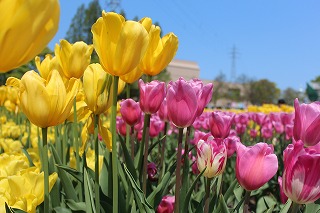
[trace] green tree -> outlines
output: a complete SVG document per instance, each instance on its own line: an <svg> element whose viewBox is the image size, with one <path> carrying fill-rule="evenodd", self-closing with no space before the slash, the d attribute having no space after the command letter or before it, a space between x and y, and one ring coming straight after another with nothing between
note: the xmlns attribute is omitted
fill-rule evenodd
<svg viewBox="0 0 320 213"><path fill-rule="evenodd" d="M94 24L99 17L101 17L102 11L102 9L100 5L98 0L94 0L89 3L88 7L85 11L84 23L84 27L83 27L85 38L84 42L85 42L88 44L92 44L93 42L93 36L91 30L92 25Z"/></svg>
<svg viewBox="0 0 320 213"><path fill-rule="evenodd" d="M262 79L260 80L251 82L250 85L250 101L252 104L261 105L267 103L276 103L277 99L278 100L280 93L280 89L278 88L274 82L270 82L270 81L266 79Z"/></svg>
<svg viewBox="0 0 320 213"><path fill-rule="evenodd" d="M84 41L86 40L87 32L84 30L88 27L85 26L86 14L86 9L84 4L81 4L78 8L72 20L68 30L65 38L71 43L74 43L78 41Z"/></svg>
<svg viewBox="0 0 320 213"><path fill-rule="evenodd" d="M296 98L303 99L303 94L300 94L302 93L290 87L286 88L282 93L282 96L285 101L285 103L289 105L293 105L295 97Z"/></svg>

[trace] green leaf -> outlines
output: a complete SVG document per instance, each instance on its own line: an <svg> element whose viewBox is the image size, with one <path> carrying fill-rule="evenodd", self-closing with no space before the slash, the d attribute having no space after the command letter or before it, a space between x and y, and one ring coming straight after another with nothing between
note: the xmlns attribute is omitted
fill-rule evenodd
<svg viewBox="0 0 320 213"><path fill-rule="evenodd" d="M195 187L197 182L200 178L206 169L206 167L196 178L193 182L189 189L188 190L188 191L185 197L185 200L182 206L182 212L187 212L191 196L192 192L193 192L194 188Z"/></svg>
<svg viewBox="0 0 320 213"><path fill-rule="evenodd" d="M78 181L83 182L83 174L80 172L68 166L61 164L56 164L56 167L58 167L58 169L62 169L67 172L78 180Z"/></svg>
<svg viewBox="0 0 320 213"><path fill-rule="evenodd" d="M69 209L64 207L58 206L60 207L56 207L52 210L56 213L71 213L73 212Z"/></svg>
<svg viewBox="0 0 320 213"><path fill-rule="evenodd" d="M27 213L25 211L18 209L9 207L5 201L5 207L6 213Z"/></svg>
<svg viewBox="0 0 320 213"><path fill-rule="evenodd" d="M150 154L154 147L156 147L161 141L162 143L163 139L167 136L165 135L163 136L157 141L150 146L148 150L148 154L149 152Z"/></svg>
<svg viewBox="0 0 320 213"><path fill-rule="evenodd" d="M85 197L86 209L86 213L90 213L94 212L95 213L94 197L92 187L86 168L84 168L84 185Z"/></svg>
<svg viewBox="0 0 320 213"><path fill-rule="evenodd" d="M229 213L229 211L227 205L223 196L224 195L220 195L219 198L221 208L222 212L223 213Z"/></svg>
<svg viewBox="0 0 320 213"><path fill-rule="evenodd" d="M276 201L271 198L273 197L268 196L264 196L260 198L257 203L257 208L256 212L258 213L262 213L270 210L270 208L272 213L272 211L276 205L277 203Z"/></svg>
<svg viewBox="0 0 320 213"><path fill-rule="evenodd" d="M76 211L86 211L86 203L84 202L75 202L75 201L70 199L66 199L65 202L66 204L71 210Z"/></svg>
<svg viewBox="0 0 320 213"><path fill-rule="evenodd" d="M58 174L65 192L66 196L67 199L71 199L77 202L78 202L78 199L77 194L70 179L67 174L64 170L58 167ZM60 159L54 147L50 142L49 145L51 152L52 153L56 163L58 164L62 164Z"/></svg>
<svg viewBox="0 0 320 213"><path fill-rule="evenodd" d="M306 204L305 213L316 213L320 211L320 206L319 204L311 203L310 204Z"/></svg>
<svg viewBox="0 0 320 213"><path fill-rule="evenodd" d="M123 152L125 158L125 162L130 172L135 180L137 181L137 175L135 167L133 163L133 161L130 155L124 140L123 141L122 137L119 137L119 138Z"/></svg>
<svg viewBox="0 0 320 213"><path fill-rule="evenodd" d="M280 213L287 213L289 210L291 206L292 202L289 198L286 203L282 209L281 209Z"/></svg>
<svg viewBox="0 0 320 213"><path fill-rule="evenodd" d="M35 166L33 163L31 156L29 154L25 149L24 147L22 150L23 154L27 157L29 164L30 168L31 167Z"/></svg>
<svg viewBox="0 0 320 213"><path fill-rule="evenodd" d="M138 186L136 182L130 173L130 172L126 166L127 165L123 164L124 168L125 171L130 181L132 189L134 194L135 200L139 208L140 212L153 213L155 212L147 201L142 191Z"/></svg>
<svg viewBox="0 0 320 213"><path fill-rule="evenodd" d="M231 195L233 195L234 189L236 186L238 182L236 178L230 185L225 194L224 195L225 200L228 200Z"/></svg>

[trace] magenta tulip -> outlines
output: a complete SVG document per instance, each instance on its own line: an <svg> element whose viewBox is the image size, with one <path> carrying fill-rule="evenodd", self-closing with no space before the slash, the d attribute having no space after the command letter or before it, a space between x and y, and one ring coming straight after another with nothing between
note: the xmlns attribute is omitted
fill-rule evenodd
<svg viewBox="0 0 320 213"><path fill-rule="evenodd" d="M247 125L249 121L249 115L246 113L238 113L240 114L236 114L234 118L235 123L239 123L245 125Z"/></svg>
<svg viewBox="0 0 320 213"><path fill-rule="evenodd" d="M286 140L288 140L292 139L293 135L293 125L291 125L289 124L285 126L285 131L286 137L285 135Z"/></svg>
<svg viewBox="0 0 320 213"><path fill-rule="evenodd" d="M271 127L267 125L265 127L264 125L261 129L261 135L264 139L268 139L272 138L273 134L273 130L271 125Z"/></svg>
<svg viewBox="0 0 320 213"><path fill-rule="evenodd" d="M280 200L282 204L285 204L287 202L288 198L285 194L283 190L282 183L282 178L280 175L278 178L278 183L280 187Z"/></svg>
<svg viewBox="0 0 320 213"><path fill-rule="evenodd" d="M167 113L167 101L165 97L158 111L158 114L161 120L166 122L169 121Z"/></svg>
<svg viewBox="0 0 320 213"><path fill-rule="evenodd" d="M285 126L289 124L291 124L289 125L293 124L294 117L294 113L288 113L283 112L279 114L281 115L280 116L282 124Z"/></svg>
<svg viewBox="0 0 320 213"><path fill-rule="evenodd" d="M205 107L211 100L212 98L213 89L213 85L214 84L210 83L206 85L203 85L203 83L201 80L197 79L191 79L188 83L192 86L196 93L196 95L198 99L198 106L196 116L200 116L202 114Z"/></svg>
<svg viewBox="0 0 320 213"><path fill-rule="evenodd" d="M195 119L198 107L197 100L198 100L195 92L191 85L187 82L181 77L175 82L170 82L168 87L167 96L167 103L168 117L171 122L176 126L180 128L188 127L192 125Z"/></svg>
<svg viewBox="0 0 320 213"><path fill-rule="evenodd" d="M122 101L120 105L121 106L120 111L121 114L123 119L128 125L133 126L140 121L141 117L141 110L139 104L132 99L127 99L123 101Z"/></svg>
<svg viewBox="0 0 320 213"><path fill-rule="evenodd" d="M277 157L274 153L273 146L265 143L260 142L253 146L247 147L240 143L238 143L237 151L236 168L236 177L239 183L242 187L248 191L256 190L262 186L270 180L276 173L278 169L278 161Z"/></svg>
<svg viewBox="0 0 320 213"><path fill-rule="evenodd" d="M175 196L174 196L166 195L168 196L164 196L161 201L158 207L156 212L159 213L173 213L174 211Z"/></svg>
<svg viewBox="0 0 320 213"><path fill-rule="evenodd" d="M236 136L230 136L225 139L224 140L227 150L227 157L229 158L234 154L237 149L237 144L240 143L240 138Z"/></svg>
<svg viewBox="0 0 320 213"><path fill-rule="evenodd" d="M153 138L159 135L160 132L163 131L164 127L164 122L160 120L160 118L158 116L152 115L150 119L150 124L149 135L152 139Z"/></svg>
<svg viewBox="0 0 320 213"><path fill-rule="evenodd" d="M156 80L149 83L145 83L140 78L139 82L140 98L140 102L139 102L141 110L145 113L147 114L151 114L155 113L159 110L160 106L163 101L165 97L165 84L164 82L160 82Z"/></svg>
<svg viewBox="0 0 320 213"><path fill-rule="evenodd" d="M214 139L213 137L209 137L206 141L204 140L200 140L197 144L197 164L199 171L203 171L206 168L205 172L203 174L204 177L211 178L220 175L224 170L226 165L227 157L227 149L222 139Z"/></svg>
<svg viewBox="0 0 320 213"><path fill-rule="evenodd" d="M157 167L155 163L151 162L147 164L147 170L148 180L152 181L153 182L157 181L158 180L157 173Z"/></svg>
<svg viewBox="0 0 320 213"><path fill-rule="evenodd" d="M231 127L233 120L234 115L233 113L229 113L218 111L216 112L212 112L210 117L209 118L209 125L211 133L215 138L221 138L223 139L229 136Z"/></svg>
<svg viewBox="0 0 320 213"><path fill-rule="evenodd" d="M311 147L305 149L302 141L298 141L294 144L290 144L283 152L284 166L284 170L282 178L282 186L285 194L294 202L300 204L312 203L313 202L320 198L320 174L319 170L320 166L320 153L315 149Z"/></svg>
<svg viewBox="0 0 320 213"><path fill-rule="evenodd" d="M315 102L308 104L301 104L300 106L298 99L295 99L294 103L295 113L294 125L293 132L293 136L296 141L301 140L307 146L312 146L317 144L320 140L320 133L319 129L320 123L320 102Z"/></svg>

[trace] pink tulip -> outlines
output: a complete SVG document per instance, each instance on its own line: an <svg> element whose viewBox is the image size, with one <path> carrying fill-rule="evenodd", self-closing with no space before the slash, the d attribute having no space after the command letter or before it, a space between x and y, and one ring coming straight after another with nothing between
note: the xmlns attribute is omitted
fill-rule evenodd
<svg viewBox="0 0 320 213"><path fill-rule="evenodd" d="M246 113L238 113L240 114L236 114L234 118L235 123L239 123L245 125L247 125L249 121L249 115Z"/></svg>
<svg viewBox="0 0 320 213"><path fill-rule="evenodd" d="M240 143L238 143L237 151L236 168L236 177L239 183L242 187L248 191L256 190L262 186L270 180L276 173L278 169L278 161L277 157L273 152L273 146L265 143L260 142L251 147L247 147Z"/></svg>
<svg viewBox="0 0 320 213"><path fill-rule="evenodd" d="M164 128L164 122L160 120L160 118L158 116L152 115L150 119L150 124L149 135L152 139L153 138L159 135L159 134Z"/></svg>
<svg viewBox="0 0 320 213"><path fill-rule="evenodd" d="M139 82L140 98L140 102L139 102L141 110L145 113L148 114L156 113L159 109L161 104L163 101L165 97L165 84L164 82L160 82L156 80L149 83L145 83L140 78Z"/></svg>
<svg viewBox="0 0 320 213"><path fill-rule="evenodd" d="M199 171L203 171L206 168L205 172L203 174L204 177L211 178L220 175L224 170L226 165L227 157L227 150L223 140L219 139L214 139L213 137L209 137L206 141L202 140L199 141L197 145L197 164Z"/></svg>
<svg viewBox="0 0 320 213"><path fill-rule="evenodd" d="M174 196L166 195L168 196L164 196L161 201L158 207L156 212L159 213L173 213L174 211L175 196Z"/></svg>
<svg viewBox="0 0 320 213"><path fill-rule="evenodd" d="M127 99L123 101L122 101L120 105L121 106L120 111L121 114L123 119L128 125L133 126L140 121L141 117L141 110L139 104L132 99Z"/></svg>
<svg viewBox="0 0 320 213"><path fill-rule="evenodd" d="M194 138L189 142L193 145L196 145L197 144L200 139L201 141L201 139L206 141L211 135L210 133L206 133L198 130L195 130L194 133Z"/></svg>
<svg viewBox="0 0 320 213"><path fill-rule="evenodd" d="M317 150L310 148L304 148L304 145L302 141L298 141L294 144L290 144L283 152L284 165L284 169L282 179L282 186L285 194L294 202L300 204L312 203L313 202L320 198L320 174L319 170L320 166L320 154Z"/></svg>
<svg viewBox="0 0 320 213"><path fill-rule="evenodd" d="M316 144L320 141L320 133L319 129L320 123L320 102L314 102L310 104L301 104L300 106L298 99L295 99L294 103L295 111L295 115L293 132L293 136L296 141L301 140L302 140L305 145L308 146L312 146Z"/></svg>
<svg viewBox="0 0 320 213"><path fill-rule="evenodd" d="M167 107L169 120L176 126L180 128L191 126L195 120L196 114L198 108L197 101L198 100L195 92L188 82L187 82L181 77L175 82L170 82L168 87L167 96Z"/></svg>
<svg viewBox="0 0 320 213"><path fill-rule="evenodd" d="M196 116L200 116L202 114L205 107L211 100L212 98L213 89L213 85L214 84L210 83L204 86L202 81L198 79L191 79L189 82L189 83L194 89L198 98L198 106Z"/></svg>
<svg viewBox="0 0 320 213"><path fill-rule="evenodd" d="M250 132L249 133L251 138L256 138L258 134L258 131L255 129L250 129Z"/></svg>
<svg viewBox="0 0 320 213"><path fill-rule="evenodd" d="M234 154L237 149L237 144L240 143L240 138L236 136L230 136L225 139L224 138L225 145L226 143L227 153L227 157L229 158Z"/></svg>
<svg viewBox="0 0 320 213"><path fill-rule="evenodd" d="M277 133L282 134L284 131L284 126L281 122L277 121L273 121L272 123L274 128Z"/></svg>
<svg viewBox="0 0 320 213"><path fill-rule="evenodd" d="M254 120L258 125L262 126L267 120L267 116L268 117L265 113L258 112L260 113L255 113Z"/></svg>
<svg viewBox="0 0 320 213"><path fill-rule="evenodd" d="M288 140L292 139L293 135L293 125L288 124L288 125L285 126L286 140Z"/></svg>
<svg viewBox="0 0 320 213"><path fill-rule="evenodd" d="M273 134L273 129L266 125L267 126L263 126L261 129L261 135L264 139L268 139L272 138Z"/></svg>
<svg viewBox="0 0 320 213"><path fill-rule="evenodd" d="M280 175L278 178L278 183L280 187L280 200L282 204L285 204L287 202L288 198L285 194L283 190L282 183L282 178Z"/></svg>
<svg viewBox="0 0 320 213"><path fill-rule="evenodd" d="M159 109L158 114L161 120L165 121L165 122L169 121L167 113L167 101L165 97Z"/></svg>
<svg viewBox="0 0 320 213"><path fill-rule="evenodd" d="M285 126L289 124L293 124L294 114L292 113L287 113L284 112L280 113L280 116L282 124Z"/></svg>
<svg viewBox="0 0 320 213"><path fill-rule="evenodd" d="M247 126L243 124L239 123L237 123L236 126L236 131L238 135L243 135L245 133Z"/></svg>
<svg viewBox="0 0 320 213"><path fill-rule="evenodd" d="M117 117L116 124L117 132L121 134L122 136L126 136L126 124L124 120L120 117Z"/></svg>
<svg viewBox="0 0 320 213"><path fill-rule="evenodd" d="M153 182L157 181L158 180L157 173L157 167L155 163L151 162L147 164L147 168L148 180L152 181Z"/></svg>
<svg viewBox="0 0 320 213"><path fill-rule="evenodd" d="M223 139L229 136L230 131L234 115L235 114L216 111L218 112L212 112L210 117L209 118L209 125L211 133L215 138L221 138Z"/></svg>

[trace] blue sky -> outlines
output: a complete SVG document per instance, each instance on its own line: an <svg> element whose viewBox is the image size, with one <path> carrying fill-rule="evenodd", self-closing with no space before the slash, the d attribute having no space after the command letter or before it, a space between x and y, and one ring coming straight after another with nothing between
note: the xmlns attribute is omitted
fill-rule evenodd
<svg viewBox="0 0 320 213"><path fill-rule="evenodd" d="M276 83L281 90L291 87L297 90L305 88L307 83L320 74L320 1L314 0L299 1L295 0L268 0L263 1L249 0L216 0L208 1L200 0L196 1L186 0L120 0L120 7L125 11L127 19L133 19L136 15L140 18L147 16L160 23L164 35L172 31L179 37L179 46L176 59L196 61L200 67L200 79L214 79L221 71L225 74L228 80L231 80L231 52L234 45L237 49L236 68L236 76L243 74L256 80L265 78ZM83 3L88 4L89 0L60 0L61 12L60 28L54 39L50 42L49 47L53 48L54 44L64 37L72 19L79 5ZM101 6L108 12L107 2L100 0Z"/></svg>

